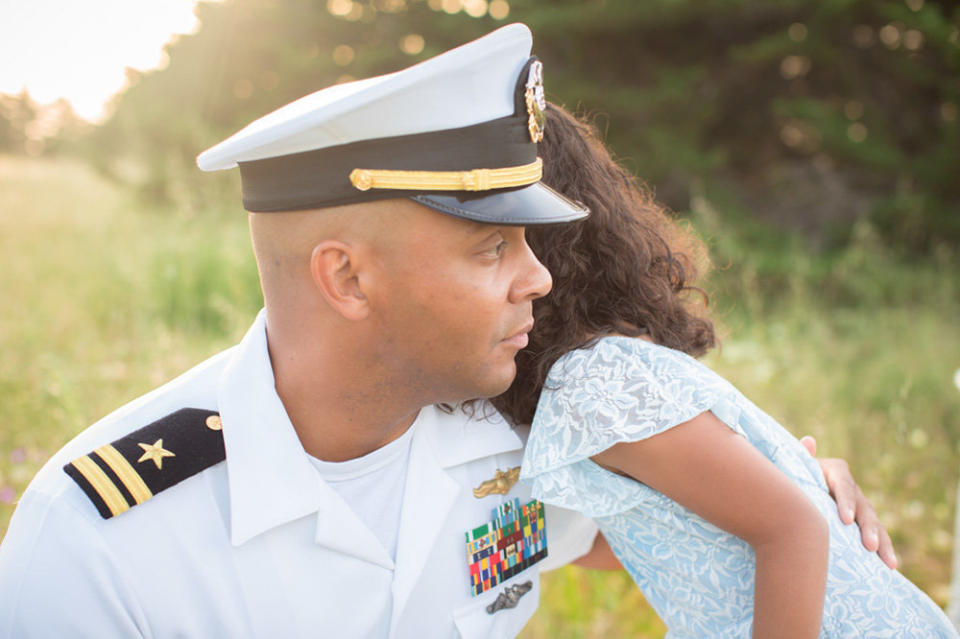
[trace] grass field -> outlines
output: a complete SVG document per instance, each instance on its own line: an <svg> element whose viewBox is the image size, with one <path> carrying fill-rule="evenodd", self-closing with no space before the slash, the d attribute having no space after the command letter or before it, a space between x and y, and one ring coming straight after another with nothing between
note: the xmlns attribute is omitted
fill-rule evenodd
<svg viewBox="0 0 960 639"><path fill-rule="evenodd" d="M708 239L718 268L708 284L724 334L723 347L707 361L796 434L816 434L823 454L845 456L894 537L904 573L942 604L946 600L949 577L960 427L960 394L953 377L960 364L960 256L948 246L917 262L887 254L866 224L856 227L848 248L828 256L808 254L800 240L742 222L731 225L711 207L693 211L694 223ZM239 339L261 304L243 211L239 207L190 214L138 204L130 194L70 161L30 160L0 156L0 289L3 295L0 335L0 532L5 531L16 500L45 459L86 425ZM663 637L664 628L625 575L565 568L546 576L541 609L522 635L528 639L552 637Z"/></svg>

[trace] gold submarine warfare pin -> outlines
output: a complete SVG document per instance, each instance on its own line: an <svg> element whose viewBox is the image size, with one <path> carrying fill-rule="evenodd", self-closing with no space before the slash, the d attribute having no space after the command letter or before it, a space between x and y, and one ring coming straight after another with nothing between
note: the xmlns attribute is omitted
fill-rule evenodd
<svg viewBox="0 0 960 639"><path fill-rule="evenodd" d="M483 482L473 490L474 497L478 499L494 494L506 495L517 482L519 478L521 467L517 466L504 471L497 468L495 475L492 479Z"/></svg>

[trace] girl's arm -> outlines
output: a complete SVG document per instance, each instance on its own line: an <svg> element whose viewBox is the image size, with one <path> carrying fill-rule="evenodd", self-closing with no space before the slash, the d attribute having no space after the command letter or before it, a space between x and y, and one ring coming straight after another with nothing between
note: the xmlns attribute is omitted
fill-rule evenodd
<svg viewBox="0 0 960 639"><path fill-rule="evenodd" d="M877 516L875 509L855 481L845 460L838 458L821 459L816 457L816 440L811 436L804 436L800 441L820 465L830 494L837 503L838 512L841 520L844 524L856 523L860 529L862 543L867 550L877 553L888 567L895 569L898 563L889 535ZM587 554L572 562L576 566L599 570L622 570L622 566L602 534L598 533L592 548Z"/></svg>
<svg viewBox="0 0 960 639"><path fill-rule="evenodd" d="M594 461L611 471L630 476L667 496L719 527L746 541L755 551L756 567L753 637L758 638L814 638L818 636L822 613L828 560L829 534L826 522L802 490L743 438L729 428L710 412L704 412L691 420L652 437L638 442L617 444L593 457Z"/></svg>

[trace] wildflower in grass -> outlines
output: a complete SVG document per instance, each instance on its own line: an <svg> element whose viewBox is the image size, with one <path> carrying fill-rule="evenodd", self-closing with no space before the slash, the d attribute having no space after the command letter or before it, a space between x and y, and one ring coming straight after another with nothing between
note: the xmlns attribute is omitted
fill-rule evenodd
<svg viewBox="0 0 960 639"><path fill-rule="evenodd" d="M14 502L16 495L16 491L10 486L0 486L0 503L8 504L12 504Z"/></svg>

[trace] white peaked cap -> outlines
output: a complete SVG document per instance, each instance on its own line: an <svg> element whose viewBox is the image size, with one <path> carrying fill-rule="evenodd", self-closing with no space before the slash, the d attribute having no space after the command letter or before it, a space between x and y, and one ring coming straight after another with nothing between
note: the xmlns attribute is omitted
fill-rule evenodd
<svg viewBox="0 0 960 639"><path fill-rule="evenodd" d="M481 38L395 73L332 86L303 97L256 120L230 137L200 154L197 159L198 168L207 171L235 168L238 162L286 155L364 140L458 128L510 115L514 109L514 83L531 52L533 35L525 24L515 23L501 28Z"/></svg>
<svg viewBox="0 0 960 639"><path fill-rule="evenodd" d="M244 208L256 212L310 209L405 196L446 214L487 223L510 224L540 224L570 221L585 217L588 211L539 183L543 165L536 152L545 121L541 63L530 55L533 37L525 24L511 24L467 44L395 73L328 87L297 100L262 117L198 156L197 163L204 172L240 167Z"/></svg>

